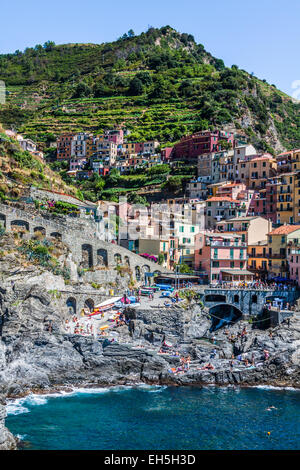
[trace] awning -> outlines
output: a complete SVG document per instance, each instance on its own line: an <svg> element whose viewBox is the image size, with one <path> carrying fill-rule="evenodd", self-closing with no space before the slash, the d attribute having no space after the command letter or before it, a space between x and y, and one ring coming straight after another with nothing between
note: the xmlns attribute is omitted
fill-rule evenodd
<svg viewBox="0 0 300 470"><path fill-rule="evenodd" d="M221 272L224 273L232 275L238 275L240 276L245 275L249 275L253 276L253 273L247 270L229 269L221 269Z"/></svg>

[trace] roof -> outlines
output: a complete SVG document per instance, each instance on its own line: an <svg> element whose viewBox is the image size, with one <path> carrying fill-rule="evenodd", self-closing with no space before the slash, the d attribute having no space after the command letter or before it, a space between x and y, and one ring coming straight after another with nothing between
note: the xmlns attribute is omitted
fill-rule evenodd
<svg viewBox="0 0 300 470"><path fill-rule="evenodd" d="M208 199L207 198L206 202L217 202L221 201L228 202L240 202L236 200L229 197L212 197Z"/></svg>
<svg viewBox="0 0 300 470"><path fill-rule="evenodd" d="M248 221L253 220L257 218L264 218L260 216L243 216L245 217L240 217L227 219L219 222L217 223L225 223L239 221ZM266 218L265 220L267 220Z"/></svg>
<svg viewBox="0 0 300 470"><path fill-rule="evenodd" d="M270 232L269 235L288 235L288 234L298 230L300 230L300 225L283 225L279 227Z"/></svg>
<svg viewBox="0 0 300 470"><path fill-rule="evenodd" d="M242 238L241 235L240 235L236 233L232 234L232 233L225 234L220 232L211 232L207 231L205 232L201 232L195 236L198 238L198 235L204 235L208 237L218 238L229 239Z"/></svg>
<svg viewBox="0 0 300 470"><path fill-rule="evenodd" d="M264 156L257 157L248 161L251 161L249 162L262 161L270 160L274 160L276 159L272 156L270 155L266 155Z"/></svg>
<svg viewBox="0 0 300 470"><path fill-rule="evenodd" d="M254 242L250 244L248 244L248 248L252 246L265 246L269 243L268 242L267 240L261 240L263 241Z"/></svg>

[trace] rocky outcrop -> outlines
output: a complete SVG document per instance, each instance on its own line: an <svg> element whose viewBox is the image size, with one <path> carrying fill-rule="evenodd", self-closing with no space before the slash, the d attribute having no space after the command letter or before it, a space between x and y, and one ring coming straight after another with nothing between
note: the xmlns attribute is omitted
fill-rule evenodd
<svg viewBox="0 0 300 470"><path fill-rule="evenodd" d="M290 326L284 324L269 331L261 331L242 321L226 329L220 329L212 335L209 331L211 324L207 314L196 304L187 304L183 307L138 309L127 308L126 313L130 325L118 328L119 342L113 343L96 341L91 338L65 333L64 320L68 313L63 302L49 294L49 281L54 287L52 275L41 275L36 267L13 271L7 260L0 289L0 449L15 448L16 442L4 426L5 412L5 397L21 396L33 390L43 392L63 386L84 385L88 386L101 385L134 384L142 381L150 384L203 385L255 385L262 384L300 387L300 317L294 314ZM191 357L190 370L173 374L180 365L180 359L182 355ZM158 354L164 340L172 344L173 354ZM248 368L236 358L241 354L250 362L255 361L255 368ZM239 333L245 325L247 329L246 338L241 338ZM270 360L264 361L264 349L270 351ZM202 369L209 362L214 366L213 370ZM233 353L235 357L234 364L230 364ZM174 356L174 351L178 351L179 356Z"/></svg>

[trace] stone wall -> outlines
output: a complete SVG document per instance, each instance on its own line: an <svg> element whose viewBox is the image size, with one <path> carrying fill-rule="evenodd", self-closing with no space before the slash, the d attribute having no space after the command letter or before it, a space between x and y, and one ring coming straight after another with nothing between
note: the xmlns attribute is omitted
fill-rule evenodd
<svg viewBox="0 0 300 470"><path fill-rule="evenodd" d="M110 268L116 268L118 265L131 270L133 278L139 281L143 281L144 273L151 272L159 274L170 271L116 244L103 241L98 239L92 222L74 219L70 217L66 218L61 217L61 221L53 220L49 216L45 217L41 215L36 216L20 209L0 204L0 222L5 226L7 231L11 231L16 227L22 226L28 234L34 235L35 231L43 232L48 237L55 237L59 239L67 245L72 253L73 261L83 268L91 268L99 266L106 266Z"/></svg>

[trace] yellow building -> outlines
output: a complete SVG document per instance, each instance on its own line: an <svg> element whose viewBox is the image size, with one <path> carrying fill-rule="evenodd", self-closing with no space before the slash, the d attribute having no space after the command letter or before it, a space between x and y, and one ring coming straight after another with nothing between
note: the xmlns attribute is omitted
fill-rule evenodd
<svg viewBox="0 0 300 470"><path fill-rule="evenodd" d="M299 243L300 237L300 225L290 225L284 224L268 233L268 274L270 279L277 276L282 277L288 277L289 269L287 260L290 252L289 244L294 243Z"/></svg>
<svg viewBox="0 0 300 470"><path fill-rule="evenodd" d="M256 277L263 280L267 278L268 270L268 240L263 240L258 242L254 243L248 245L247 249L248 259L248 269L254 273Z"/></svg>
<svg viewBox="0 0 300 470"><path fill-rule="evenodd" d="M276 220L278 224L294 224L300 222L300 220L300 170L288 173L283 173L279 175L274 179L276 183L277 191L277 204L276 211L277 213Z"/></svg>

